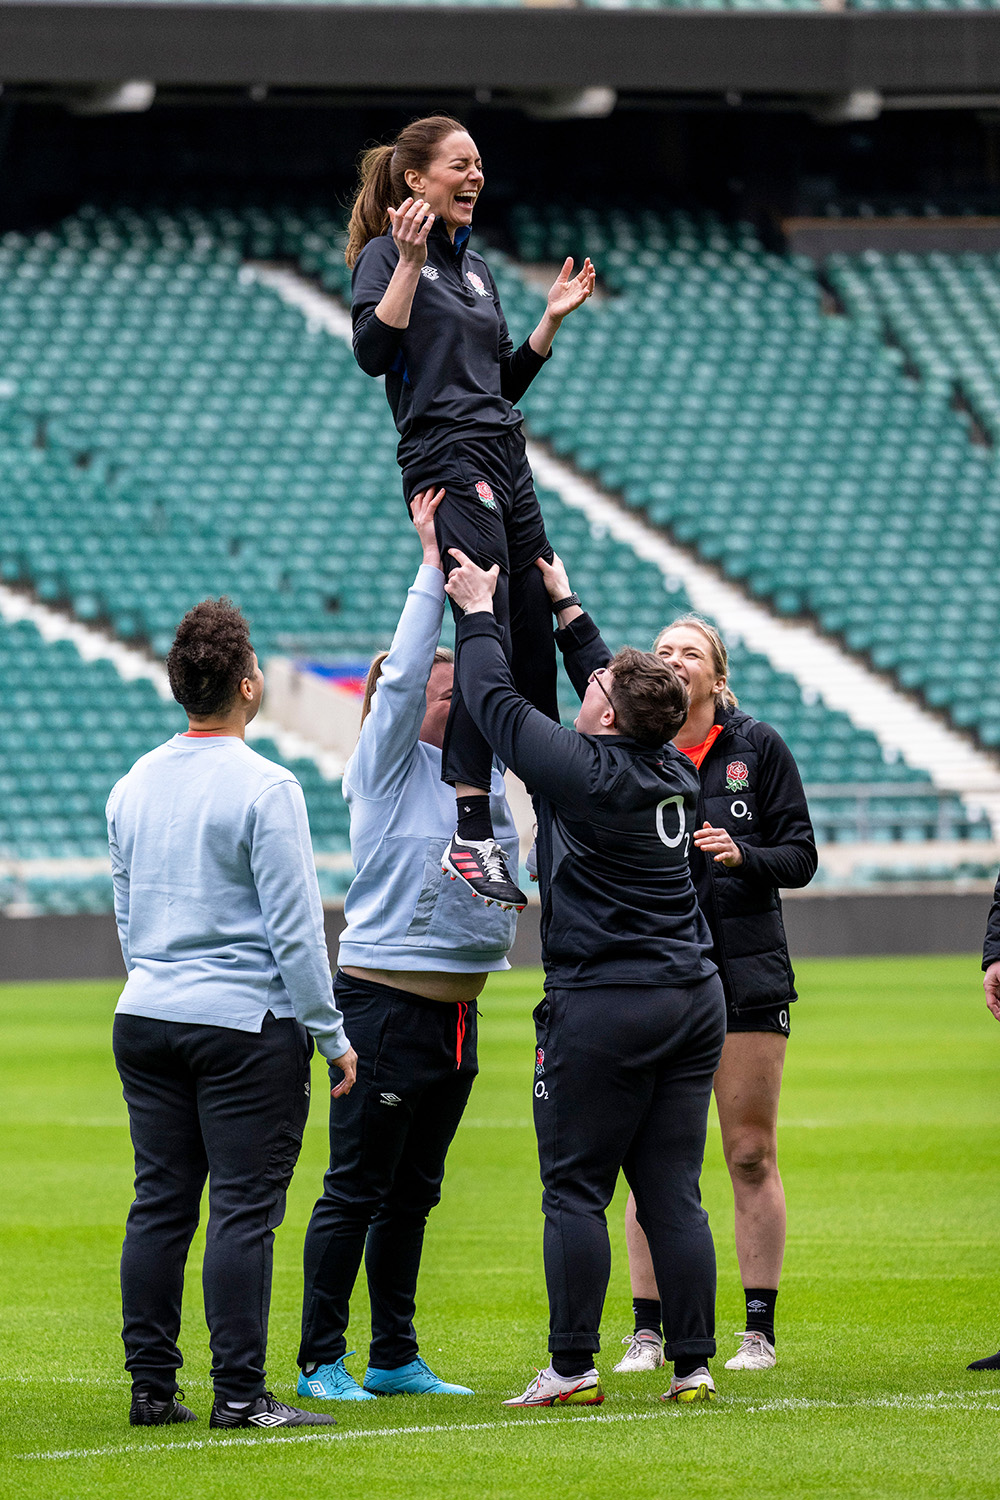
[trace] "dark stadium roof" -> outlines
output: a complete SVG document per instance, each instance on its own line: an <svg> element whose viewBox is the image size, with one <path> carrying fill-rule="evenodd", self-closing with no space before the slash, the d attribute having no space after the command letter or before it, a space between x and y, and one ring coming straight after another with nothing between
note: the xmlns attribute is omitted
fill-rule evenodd
<svg viewBox="0 0 1000 1500"><path fill-rule="evenodd" d="M0 5L0 80L5 84L90 84L132 79L199 87L268 85L342 90L578 88L599 85L660 95L739 91L806 97L875 89L889 95L970 95L1000 92L1000 12L708 12L572 8L210 3L206 4L23 0Z"/></svg>

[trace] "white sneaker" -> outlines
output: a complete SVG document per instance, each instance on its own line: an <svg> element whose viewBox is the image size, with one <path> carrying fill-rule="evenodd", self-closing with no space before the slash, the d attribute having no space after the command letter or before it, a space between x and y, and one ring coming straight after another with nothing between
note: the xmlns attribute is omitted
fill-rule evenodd
<svg viewBox="0 0 1000 1500"><path fill-rule="evenodd" d="M707 1367L701 1367L689 1375L678 1379L676 1375L672 1378L669 1391L662 1396L661 1400L689 1403L696 1401L710 1401L716 1398L716 1387Z"/></svg>
<svg viewBox="0 0 1000 1500"><path fill-rule="evenodd" d="M734 1335L741 1340L740 1347L735 1356L726 1362L725 1369L730 1370L760 1370L773 1368L776 1364L776 1353L774 1347L761 1332L752 1330Z"/></svg>
<svg viewBox="0 0 1000 1500"><path fill-rule="evenodd" d="M645 1372L654 1370L661 1367L665 1364L662 1341L659 1336L651 1332L641 1331L622 1339L622 1343L628 1346L625 1355L614 1367L615 1373Z"/></svg>
<svg viewBox="0 0 1000 1500"><path fill-rule="evenodd" d="M540 1371L521 1396L504 1400L503 1405L510 1407L548 1407L564 1404L601 1404L604 1399L604 1393L598 1373L594 1368L582 1376L566 1378L560 1376L551 1367Z"/></svg>

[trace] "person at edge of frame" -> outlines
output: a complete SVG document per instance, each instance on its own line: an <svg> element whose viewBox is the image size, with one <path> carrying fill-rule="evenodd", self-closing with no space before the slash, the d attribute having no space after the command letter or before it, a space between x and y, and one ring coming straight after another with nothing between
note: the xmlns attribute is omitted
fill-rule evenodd
<svg viewBox="0 0 1000 1500"><path fill-rule="evenodd" d="M632 1188L662 1286L667 1352L675 1367L665 1400L689 1402L715 1398L708 1360L714 1353L715 1251L699 1188L711 1090L725 1035L724 997L686 858L698 795L697 773L670 742L687 715L688 693L670 664L627 646L612 658L603 643L594 669L573 628L587 622L558 559L537 562L560 627L556 637L581 704L574 731L552 722L517 693L502 647L500 627L490 608L497 570L484 571L456 549L458 563L445 587L464 613L457 626L457 670L470 712L497 753L535 792L545 997L536 1009L534 1115L543 1190L545 1274L550 1307L549 1366L506 1405L526 1407L600 1403L604 1394L594 1362L611 1263L606 1214L621 1169Z"/></svg>
<svg viewBox="0 0 1000 1500"><path fill-rule="evenodd" d="M777 1162L777 1117L791 1006L797 997L782 919L779 889L805 887L817 870L817 850L801 779L792 754L774 729L741 710L729 686L727 650L716 628L697 616L683 615L659 632L653 651L671 664L689 691L689 713L674 742L698 770L700 786L691 870L726 994L727 1036L714 1086L724 1153L734 1190L736 1247L745 1299L745 1322L736 1354L725 1364L728 1370L764 1370L776 1364L774 1319L786 1234L785 1196ZM617 1372L651 1370L663 1362L658 1290L648 1248L630 1196L625 1216L635 1325Z"/></svg>
<svg viewBox="0 0 1000 1500"><path fill-rule="evenodd" d="M390 144L373 147L362 155L345 256L352 275L353 347L358 364L371 377L385 376L386 394L400 438L397 451L406 503L429 487L446 489L435 522L446 574L453 565L449 550L456 546L482 563L500 566L494 610L503 627L503 643L520 691L551 718L558 721L555 650L551 643L548 600L533 562L552 555L526 454L518 402L548 358L561 322L593 293L596 272L588 259L574 278L568 258L549 291L542 319L521 347L513 347L492 273L470 241L473 213L485 181L478 148L462 124L446 115L410 122ZM525 902L492 831L489 794L493 753L471 718L457 683L444 739L441 775L455 790L457 824L442 864L478 897L523 909Z"/></svg>
<svg viewBox="0 0 1000 1500"><path fill-rule="evenodd" d="M982 965L984 972L983 984L988 1008L995 1018L1000 1022L1000 879L998 879L988 919L984 947ZM996 1354L974 1361L967 1366L968 1371L1000 1371L1000 1350Z"/></svg>
<svg viewBox="0 0 1000 1500"><path fill-rule="evenodd" d="M440 869L454 824L454 802L439 772L454 675L453 653L438 647L446 592L433 521L442 492L415 495L411 514L423 547L423 561L407 597L390 649L376 657L369 672L358 744L343 774L356 876L347 895L334 992L360 1052L357 1084L349 1098L333 1098L330 1111L330 1164L306 1234L299 1393L328 1400L368 1400L379 1394L472 1394L468 1387L445 1383L420 1357L413 1321L424 1230L429 1211L439 1202L446 1157L477 1075L477 1001L489 973L510 968L506 956L515 936L516 913L500 906L479 913ZM371 1308L369 1366L361 1386L346 1368L349 1303L364 1253ZM500 769L494 763L491 788L493 822L507 858L517 862L518 841Z"/></svg>
<svg viewBox="0 0 1000 1500"><path fill-rule="evenodd" d="M141 758L110 792L107 811L117 926L128 976L116 1009L112 1043L129 1115L136 1174L121 1260L123 1338L132 1386L130 1423L153 1426L196 1420L177 1387L183 1281L207 1177L210 1203L202 1280L215 1386L210 1427L259 1429L328 1425L333 1418L280 1403L266 1388L265 1364L274 1231L280 1225L308 1111L313 1040L342 1076L333 1093L344 1098L353 1086L357 1062L335 1003L304 795L294 775L247 747L244 732L261 704L263 679L243 616L226 598L197 604L181 621L166 662L171 690L188 715L189 728Z"/></svg>

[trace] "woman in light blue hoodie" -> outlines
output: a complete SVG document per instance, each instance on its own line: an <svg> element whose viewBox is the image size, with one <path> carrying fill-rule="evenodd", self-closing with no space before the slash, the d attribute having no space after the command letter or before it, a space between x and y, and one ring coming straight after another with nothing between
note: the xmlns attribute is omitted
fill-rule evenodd
<svg viewBox="0 0 1000 1500"><path fill-rule="evenodd" d="M347 897L334 994L360 1061L352 1094L331 1101L331 1162L305 1240L305 1284L298 1392L323 1400L366 1400L377 1394L472 1394L466 1387L444 1383L420 1359L412 1322L426 1215L439 1200L445 1160L477 1074L475 1002L491 971L505 969L517 922L514 911L476 905L442 872L442 859L454 829L454 793L441 779L441 753L454 676L452 655L438 646L445 602L444 577L434 531L434 513L443 493L427 490L412 501L412 515L424 552L389 651L376 658L368 675L359 742L343 776L356 874ZM364 1252L371 1304L372 1339L363 1387L344 1368L349 1301ZM518 843L501 772L495 765L490 797L495 835L516 869Z"/></svg>

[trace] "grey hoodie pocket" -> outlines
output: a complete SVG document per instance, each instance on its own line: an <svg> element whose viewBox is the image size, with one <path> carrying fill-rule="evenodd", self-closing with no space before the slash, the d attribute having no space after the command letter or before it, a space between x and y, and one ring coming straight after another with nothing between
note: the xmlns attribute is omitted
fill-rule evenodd
<svg viewBox="0 0 1000 1500"><path fill-rule="evenodd" d="M408 940L426 936L432 921L445 877L442 872L441 862L448 840L434 840L428 842L420 892L406 936Z"/></svg>

